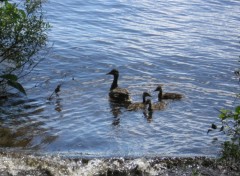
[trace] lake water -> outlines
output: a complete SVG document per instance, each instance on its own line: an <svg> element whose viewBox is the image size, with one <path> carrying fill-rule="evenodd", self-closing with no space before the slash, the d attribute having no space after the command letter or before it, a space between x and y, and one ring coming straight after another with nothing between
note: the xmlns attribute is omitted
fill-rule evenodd
<svg viewBox="0 0 240 176"><path fill-rule="evenodd" d="M239 89L238 81L233 72L238 66L239 53L240 9L240 2L236 0L212 0L206 1L190 0L150 1L98 0L92 1L74 0L70 1L56 0L51 0L45 4L44 9L46 16L52 27L49 33L49 41L53 46L50 53L23 82L27 91L28 97L21 96L11 97L7 101L2 102L0 123L5 132L1 144L2 149L7 148L16 151L29 151L34 153L61 154L69 156L105 157L126 156L217 156L221 147L221 143L224 139L222 134L214 132L207 136L207 131L212 123L218 123L218 110L222 108L230 108L237 104L235 96ZM152 93L152 101L157 101L157 93L153 91L157 85L162 84L164 91L184 94L184 98L179 101L169 101L167 108L161 111L154 111L151 120L145 117L143 111L129 112L125 108L109 103L108 94L113 77L105 74L115 67L120 71L119 86L129 89L133 101L141 101L141 95L144 90ZM54 96L48 99L58 84L61 84L61 90L58 97Z"/></svg>

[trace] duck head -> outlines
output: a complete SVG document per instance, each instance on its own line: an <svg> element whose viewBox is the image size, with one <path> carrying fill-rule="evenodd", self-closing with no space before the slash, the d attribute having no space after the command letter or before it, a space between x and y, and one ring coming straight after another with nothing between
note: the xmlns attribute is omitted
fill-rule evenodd
<svg viewBox="0 0 240 176"><path fill-rule="evenodd" d="M111 75L118 76L119 74L118 70L114 69L113 69L108 73L107 74L107 75Z"/></svg>
<svg viewBox="0 0 240 176"><path fill-rule="evenodd" d="M160 84L154 91L159 91L158 96L158 101L161 101L162 99L162 97L163 93L162 88Z"/></svg>
<svg viewBox="0 0 240 176"><path fill-rule="evenodd" d="M146 97L151 97L151 95L147 92L143 92L143 97L142 95L143 101L144 104L146 101Z"/></svg>
<svg viewBox="0 0 240 176"><path fill-rule="evenodd" d="M162 88L160 84L158 87L157 85L157 88L153 91L162 91Z"/></svg>
<svg viewBox="0 0 240 176"><path fill-rule="evenodd" d="M147 92L143 92L143 97L147 97L147 96L151 97L151 95Z"/></svg>

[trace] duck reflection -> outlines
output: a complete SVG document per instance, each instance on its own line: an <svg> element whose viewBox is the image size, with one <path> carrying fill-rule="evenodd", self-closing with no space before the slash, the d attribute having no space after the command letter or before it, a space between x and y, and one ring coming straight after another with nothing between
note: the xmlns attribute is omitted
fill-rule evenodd
<svg viewBox="0 0 240 176"><path fill-rule="evenodd" d="M57 112L61 112L62 110L61 100L63 100L61 98L57 98L55 104L55 109Z"/></svg>
<svg viewBox="0 0 240 176"><path fill-rule="evenodd" d="M0 139L1 137L0 143L0 147L14 147L26 149L31 149L38 150L42 148L48 144L52 143L54 141L58 138L58 136L47 134L48 129L40 128L38 126L38 128L31 126L28 126L24 127L17 127L16 129L12 129L12 127L0 127Z"/></svg>
<svg viewBox="0 0 240 176"><path fill-rule="evenodd" d="M120 124L120 118L117 118L113 120L112 123L113 126L119 126Z"/></svg>
<svg viewBox="0 0 240 176"><path fill-rule="evenodd" d="M148 111L146 108L143 112L143 116L146 118L147 122L151 123L152 121L153 111Z"/></svg>
<svg viewBox="0 0 240 176"><path fill-rule="evenodd" d="M122 109L127 108L129 104L121 103L119 103L109 100L110 111L112 114L114 119L113 120L112 125L117 126L120 124L120 120L119 115L122 114Z"/></svg>

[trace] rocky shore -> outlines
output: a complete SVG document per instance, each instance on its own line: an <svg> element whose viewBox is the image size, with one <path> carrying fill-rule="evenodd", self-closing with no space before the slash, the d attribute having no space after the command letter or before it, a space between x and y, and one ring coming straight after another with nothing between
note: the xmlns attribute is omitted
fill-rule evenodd
<svg viewBox="0 0 240 176"><path fill-rule="evenodd" d="M181 175L190 176L194 175L215 176L239 176L240 170L239 163L228 163L220 161L215 158L199 157L166 157L144 158L145 157L137 158L83 158L73 157L69 158L61 156L37 156L29 154L9 153L0 153L0 176L54 176L68 175L79 176L83 175L92 176L129 176L133 175L146 176L156 175L171 176L183 176Z"/></svg>

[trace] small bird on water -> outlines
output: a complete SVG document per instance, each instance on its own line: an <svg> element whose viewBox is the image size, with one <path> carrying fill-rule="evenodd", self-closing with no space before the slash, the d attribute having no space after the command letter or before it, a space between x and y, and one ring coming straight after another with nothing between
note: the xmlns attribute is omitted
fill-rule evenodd
<svg viewBox="0 0 240 176"><path fill-rule="evenodd" d="M60 84L58 85L57 86L54 91L50 96L48 99L50 100L55 92L56 96L60 96L58 94L60 91L61 84Z"/></svg>
<svg viewBox="0 0 240 176"><path fill-rule="evenodd" d="M142 97L143 101L142 102L138 102L130 104L127 109L128 110L130 111L133 110L145 109L146 105L146 97L151 97L151 95L147 92L143 92Z"/></svg>
<svg viewBox="0 0 240 176"><path fill-rule="evenodd" d="M182 95L178 93L163 93L163 91L161 85L159 85L155 90L155 91L159 91L158 96L158 101L161 101L163 99L167 99L178 100L184 97L182 96L184 95Z"/></svg>
<svg viewBox="0 0 240 176"><path fill-rule="evenodd" d="M56 96L60 91L61 84L59 84L56 88L54 92L55 92Z"/></svg>

